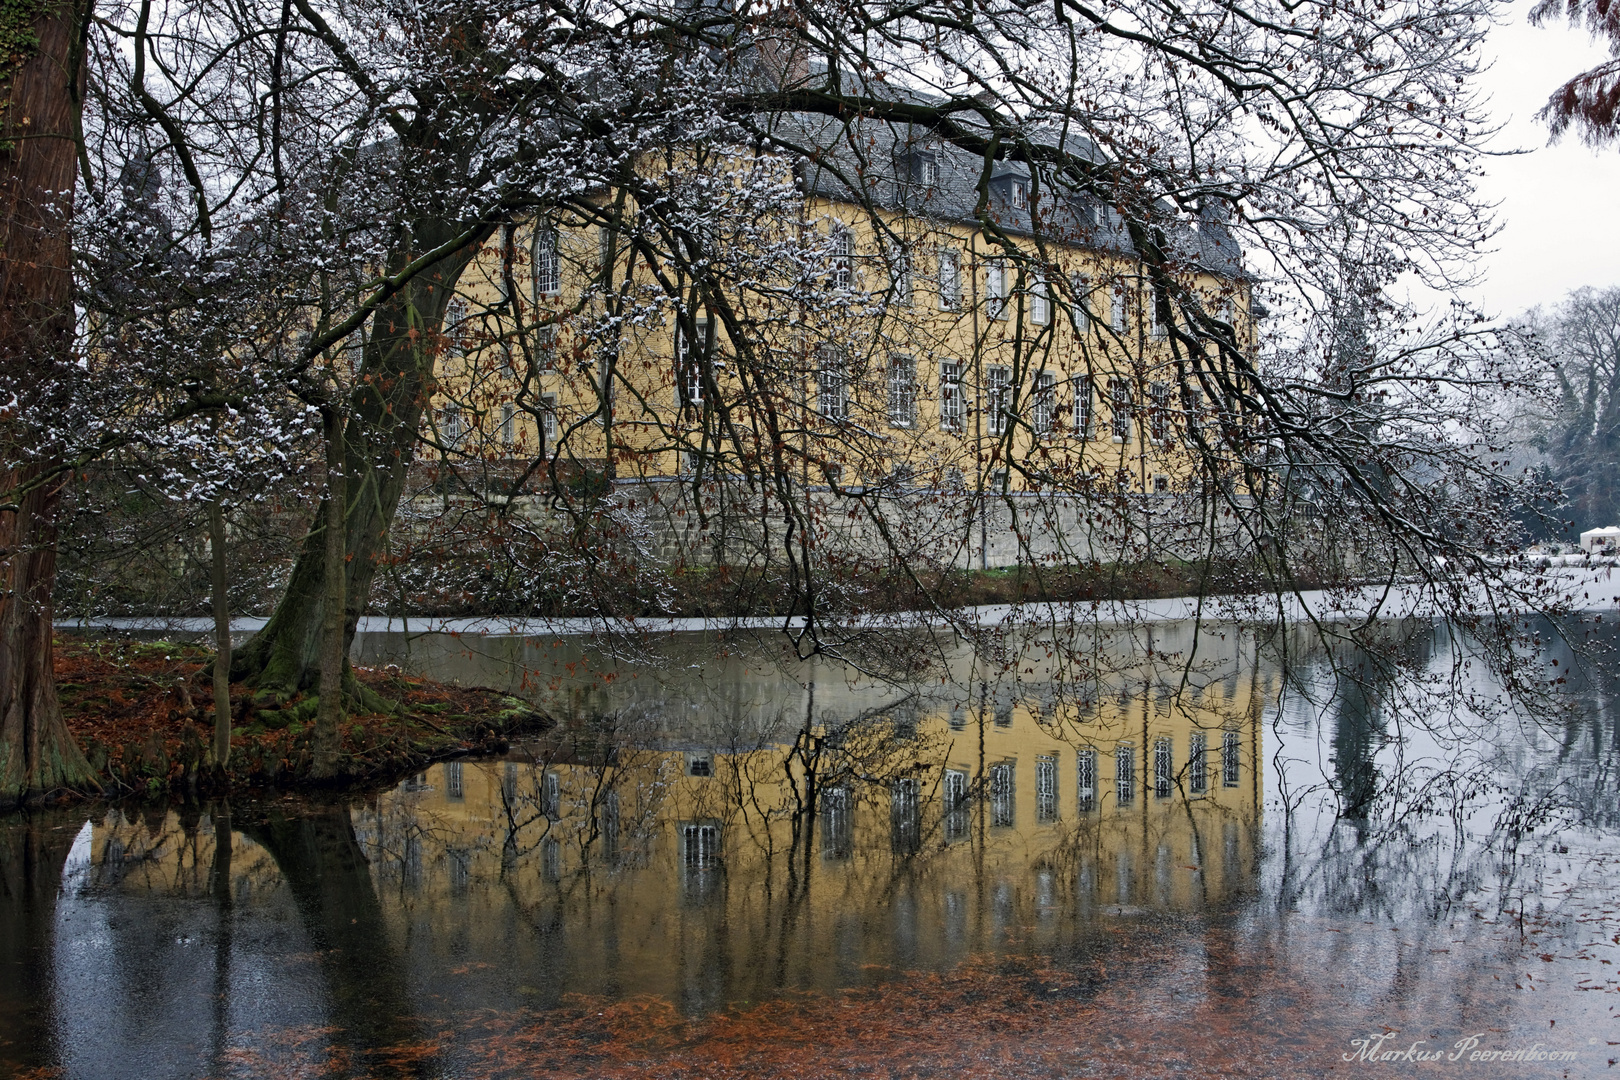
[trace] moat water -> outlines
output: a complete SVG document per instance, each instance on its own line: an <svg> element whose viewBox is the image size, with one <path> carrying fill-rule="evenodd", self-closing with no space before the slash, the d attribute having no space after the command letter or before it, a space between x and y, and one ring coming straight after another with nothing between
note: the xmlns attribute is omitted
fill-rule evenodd
<svg viewBox="0 0 1620 1080"><path fill-rule="evenodd" d="M1102 631L1069 650L1036 636L973 650L960 643L898 638L844 662L797 662L770 636L724 643L683 636L614 645L512 638L370 636L357 643L360 660L528 694L561 719L559 726L501 758L440 762L390 791L327 801L288 797L159 807L100 804L0 820L0 1073L42 1077L1041 1076L1609 1075L1620 1050L1620 740L1613 682L1560 646L1546 646L1574 678L1529 708L1513 705L1457 644L1430 626L1391 629L1393 668L1356 653L1281 649L1235 630L1171 623Z"/></svg>

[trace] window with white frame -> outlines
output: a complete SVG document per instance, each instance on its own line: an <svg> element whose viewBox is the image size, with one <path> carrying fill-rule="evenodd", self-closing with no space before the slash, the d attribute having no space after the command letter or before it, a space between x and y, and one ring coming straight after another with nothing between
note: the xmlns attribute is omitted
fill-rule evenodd
<svg viewBox="0 0 1620 1080"><path fill-rule="evenodd" d="M1112 377L1109 381L1109 392L1112 436L1115 440L1124 441L1130 439L1131 431L1132 399L1130 380L1122 377Z"/></svg>
<svg viewBox="0 0 1620 1080"><path fill-rule="evenodd" d="M1037 278L1032 285L1030 291L1030 302L1031 320L1036 325L1045 326L1050 324L1052 306L1049 286L1044 278Z"/></svg>
<svg viewBox="0 0 1620 1080"><path fill-rule="evenodd" d="M1095 808L1097 792L1097 751L1090 747L1083 747L1077 751L1076 771L1077 791L1077 812L1088 812Z"/></svg>
<svg viewBox="0 0 1620 1080"><path fill-rule="evenodd" d="M516 405L510 402L502 404L502 418L500 428L500 436L503 443L509 446L516 442Z"/></svg>
<svg viewBox="0 0 1620 1080"><path fill-rule="evenodd" d="M841 225L834 225L830 240L830 255L829 280L833 289L848 290L853 284L853 237L849 230Z"/></svg>
<svg viewBox="0 0 1620 1080"><path fill-rule="evenodd" d="M944 776L944 828L946 841L952 841L964 838L968 834L969 822L969 777L967 771L958 769L947 769Z"/></svg>
<svg viewBox="0 0 1620 1080"><path fill-rule="evenodd" d="M555 394L541 396L540 429L545 444L539 448L543 456L554 448L558 438L558 402Z"/></svg>
<svg viewBox="0 0 1620 1080"><path fill-rule="evenodd" d="M1164 495L1169 493L1170 489L1170 477L1166 474L1154 474L1152 481L1152 489L1155 494Z"/></svg>
<svg viewBox="0 0 1620 1080"><path fill-rule="evenodd" d="M1222 776L1223 786L1234 787L1240 785L1241 771L1241 741L1238 731L1225 731L1222 737Z"/></svg>
<svg viewBox="0 0 1620 1080"><path fill-rule="evenodd" d="M1038 824L1049 824L1058 820L1057 758L1052 755L1039 755L1036 759L1035 777L1036 787L1036 819Z"/></svg>
<svg viewBox="0 0 1620 1080"><path fill-rule="evenodd" d="M912 356L900 354L890 356L888 384L888 419L891 426L899 428L912 428L916 423L916 362Z"/></svg>
<svg viewBox="0 0 1620 1080"><path fill-rule="evenodd" d="M987 316L991 319L1004 319L1007 314L1007 301L1009 293L1008 267L1004 260L998 258L987 260L985 272L985 299Z"/></svg>
<svg viewBox="0 0 1620 1080"><path fill-rule="evenodd" d="M845 859L851 854L853 845L853 797L849 787L836 786L822 790L821 797L822 854L826 859Z"/></svg>
<svg viewBox="0 0 1620 1080"><path fill-rule="evenodd" d="M1089 277L1080 273L1073 273L1069 278L1072 297L1072 303L1070 309L1070 316L1072 327L1077 334L1085 332L1090 328L1093 312L1093 287Z"/></svg>
<svg viewBox="0 0 1620 1080"><path fill-rule="evenodd" d="M1172 794L1174 771L1171 740L1167 737L1158 737L1154 744L1154 795L1159 798L1167 798Z"/></svg>
<svg viewBox="0 0 1620 1080"><path fill-rule="evenodd" d="M942 429L949 431L962 431L964 419L964 404L962 390L961 365L954 362L941 362L939 379L940 383L940 420Z"/></svg>
<svg viewBox="0 0 1620 1080"><path fill-rule="evenodd" d="M541 873L544 880L553 883L562 880L562 870L561 845L557 837L545 837L541 842Z"/></svg>
<svg viewBox="0 0 1620 1080"><path fill-rule="evenodd" d="M961 302L961 276L960 251L955 248L946 247L939 250L938 257L938 281L939 305L942 310L959 310Z"/></svg>
<svg viewBox="0 0 1620 1080"><path fill-rule="evenodd" d="M682 846L683 862L688 869L699 870L717 869L720 864L720 828L718 824L708 823L685 823L682 827Z"/></svg>
<svg viewBox="0 0 1620 1080"><path fill-rule="evenodd" d="M1113 284L1110 294L1110 328L1117 333L1125 333L1127 326L1127 298L1126 283L1122 280L1118 280Z"/></svg>
<svg viewBox="0 0 1620 1080"><path fill-rule="evenodd" d="M989 779L992 826L1000 828L1012 827L1015 823L1015 779L1013 762L1001 762L989 766Z"/></svg>
<svg viewBox="0 0 1620 1080"><path fill-rule="evenodd" d="M537 326L535 341L536 354L535 360L538 370L552 370L556 363L557 329L555 322Z"/></svg>
<svg viewBox="0 0 1620 1080"><path fill-rule="evenodd" d="M599 266L603 269L610 269L614 263L616 254L616 241L612 228L607 225L598 226L598 258Z"/></svg>
<svg viewBox="0 0 1620 1080"><path fill-rule="evenodd" d="M676 386L679 405L697 409L702 407L704 393L704 374L713 346L713 323L707 318L692 318L692 334L689 338L685 325L678 319L676 335Z"/></svg>
<svg viewBox="0 0 1620 1080"><path fill-rule="evenodd" d="M1116 803L1121 806L1130 805L1134 800L1135 785L1134 762L1134 748L1126 743L1116 747L1115 756Z"/></svg>
<svg viewBox="0 0 1620 1080"><path fill-rule="evenodd" d="M1162 319L1161 306L1157 300L1150 296L1149 301L1152 308L1151 326L1150 333L1153 340L1165 340L1168 336L1168 324Z"/></svg>
<svg viewBox="0 0 1620 1080"><path fill-rule="evenodd" d="M446 798L455 801L461 801L464 797L464 785L463 762L458 761L444 763L442 767L445 784Z"/></svg>
<svg viewBox="0 0 1620 1080"><path fill-rule="evenodd" d="M468 305L465 299L456 297L448 304L443 323L446 356L459 359L466 357L468 338L470 330Z"/></svg>
<svg viewBox="0 0 1620 1080"><path fill-rule="evenodd" d="M562 807L561 802L560 777L557 772L547 771L542 776L540 810L543 815L554 821L560 819ZM515 769L513 775L515 779Z"/></svg>
<svg viewBox="0 0 1620 1080"><path fill-rule="evenodd" d="M938 153L931 151L918 151L913 153L911 161L911 171L913 181L926 187L931 187L938 184L940 173L940 167Z"/></svg>
<svg viewBox="0 0 1620 1080"><path fill-rule="evenodd" d="M1049 371L1040 371L1035 376L1031 405L1031 426L1037 435L1050 434L1056 409L1056 375Z"/></svg>
<svg viewBox="0 0 1620 1080"><path fill-rule="evenodd" d="M448 403L443 408L441 414L441 438L446 447L453 448L459 445L467 432L461 407L456 403Z"/></svg>
<svg viewBox="0 0 1620 1080"><path fill-rule="evenodd" d="M1150 437L1154 443L1164 443L1169 440L1171 432L1171 385L1166 382L1158 381L1152 383L1149 389L1151 410L1149 419Z"/></svg>
<svg viewBox="0 0 1620 1080"><path fill-rule="evenodd" d="M1202 731L1195 731L1190 735L1188 769L1188 788L1192 794L1204 794L1208 787L1207 763L1206 759L1207 749L1206 734Z"/></svg>
<svg viewBox="0 0 1620 1080"><path fill-rule="evenodd" d="M993 365L985 368L985 392L984 407L987 416L989 433L993 436L999 436L1005 432L1008 421L1008 410L1011 404L1010 371L1006 366Z"/></svg>
<svg viewBox="0 0 1620 1080"><path fill-rule="evenodd" d="M556 231L546 222L539 220L536 224L532 242L531 265L534 293L537 300L558 295L560 291L560 264Z"/></svg>
<svg viewBox="0 0 1620 1080"><path fill-rule="evenodd" d="M1015 179L1011 185L1011 204L1014 209L1029 209L1029 184L1026 180Z"/></svg>
<svg viewBox="0 0 1620 1080"><path fill-rule="evenodd" d="M891 291L890 296L892 304L908 306L912 303L913 286L912 277L911 258L908 248L899 245L890 254Z"/></svg>
<svg viewBox="0 0 1620 1080"><path fill-rule="evenodd" d="M818 410L823 417L836 421L846 420L848 416L848 378L847 367L843 351L836 346L824 345L817 352Z"/></svg>
<svg viewBox="0 0 1620 1080"><path fill-rule="evenodd" d="M1091 437L1094 420L1094 405L1095 391L1093 379L1088 375L1074 375L1071 380L1073 391L1073 401L1072 424L1076 438L1087 439Z"/></svg>
<svg viewBox="0 0 1620 1080"><path fill-rule="evenodd" d="M920 810L918 796L918 783L915 777L900 777L892 781L890 790L891 802L891 836L892 850L897 854L910 854L918 849L920 838Z"/></svg>

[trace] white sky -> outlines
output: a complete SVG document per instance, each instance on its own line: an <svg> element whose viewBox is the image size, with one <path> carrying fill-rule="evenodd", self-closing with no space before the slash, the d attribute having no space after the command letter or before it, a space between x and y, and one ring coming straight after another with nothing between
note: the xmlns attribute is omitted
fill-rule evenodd
<svg viewBox="0 0 1620 1080"><path fill-rule="evenodd" d="M1481 193L1498 205L1497 220L1503 228L1483 261L1484 280L1470 295L1490 315L1515 315L1535 304L1552 305L1577 286L1620 286L1620 144L1593 151L1570 134L1551 147L1545 126L1533 117L1554 88L1571 76L1596 64L1606 53L1582 31L1559 26L1531 27L1526 18L1534 0L1514 0L1505 24L1493 30L1487 43L1496 60L1482 80L1496 118L1505 125L1492 147L1497 150L1526 149L1529 154L1488 160Z"/></svg>

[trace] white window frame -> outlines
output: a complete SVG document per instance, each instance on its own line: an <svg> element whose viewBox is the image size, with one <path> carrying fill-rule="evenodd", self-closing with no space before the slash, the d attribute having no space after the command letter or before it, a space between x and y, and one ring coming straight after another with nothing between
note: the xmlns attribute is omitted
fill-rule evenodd
<svg viewBox="0 0 1620 1080"><path fill-rule="evenodd" d="M461 405L457 402L451 401L445 404L441 411L441 437L446 448L457 448L467 434L467 429L464 424Z"/></svg>
<svg viewBox="0 0 1620 1080"><path fill-rule="evenodd" d="M1013 209L1025 210L1029 209L1029 184L1027 180L1014 178L1011 183L1011 205Z"/></svg>
<svg viewBox="0 0 1620 1080"><path fill-rule="evenodd" d="M917 417L916 400L916 361L912 355L896 353L889 357L888 388L888 422L891 427L909 429L915 426Z"/></svg>
<svg viewBox="0 0 1620 1080"><path fill-rule="evenodd" d="M1035 374L1031 405L1031 426L1036 436L1044 436L1051 433L1057 409L1056 376L1054 372L1043 370Z"/></svg>
<svg viewBox="0 0 1620 1080"><path fill-rule="evenodd" d="M1207 738L1205 732L1199 730L1191 733L1189 744L1188 771L1188 786L1190 794L1201 795L1207 793L1208 787L1207 756Z"/></svg>
<svg viewBox="0 0 1620 1080"><path fill-rule="evenodd" d="M954 361L941 361L939 381L940 389L940 427L946 431L960 432L964 429L966 411L963 395L962 364Z"/></svg>
<svg viewBox="0 0 1620 1080"><path fill-rule="evenodd" d="M1110 427L1113 440L1122 443L1131 439L1133 404L1130 379L1119 376L1112 376L1109 381Z"/></svg>
<svg viewBox="0 0 1620 1080"><path fill-rule="evenodd" d="M707 870L719 868L721 861L721 838L720 825L715 822L700 822L690 821L681 824L682 857L685 868L693 870Z"/></svg>
<svg viewBox="0 0 1620 1080"><path fill-rule="evenodd" d="M511 401L502 404L502 418L500 428L500 435L502 443L511 447L515 442L515 431L516 407Z"/></svg>
<svg viewBox="0 0 1620 1080"><path fill-rule="evenodd" d="M685 340L684 327L679 319L676 324L675 347L676 370L675 375L677 406L701 410L704 404L703 389L704 362L712 351L714 343L714 321L707 317L694 317L692 321L694 331L702 345L695 352Z"/></svg>
<svg viewBox="0 0 1620 1080"><path fill-rule="evenodd" d="M560 257L557 231L544 219L537 219L531 243L531 273L535 300L558 296L560 292Z"/></svg>
<svg viewBox="0 0 1620 1080"><path fill-rule="evenodd" d="M985 369L984 406L987 418L987 431L992 436L999 436L1005 433L1010 418L1008 409L1011 402L1011 369L1003 365L988 365Z"/></svg>
<svg viewBox="0 0 1620 1080"><path fill-rule="evenodd" d="M1058 799L1057 758L1053 755L1037 755L1035 769L1036 803L1036 824L1049 824L1058 820Z"/></svg>
<svg viewBox="0 0 1620 1080"><path fill-rule="evenodd" d="M1122 334L1126 332L1128 325L1128 298L1126 282L1122 279L1115 282L1111 290L1110 299L1110 327L1114 332Z"/></svg>
<svg viewBox="0 0 1620 1080"><path fill-rule="evenodd" d="M1078 374L1071 377L1071 385L1074 396L1072 411L1072 424L1075 437L1081 439L1090 439L1093 434L1093 427L1095 423L1095 385L1093 377L1088 374Z"/></svg>
<svg viewBox="0 0 1620 1080"><path fill-rule="evenodd" d="M817 350L817 410L826 419L839 422L846 421L849 415L849 381L847 359L842 349L832 346L824 346Z"/></svg>
<svg viewBox="0 0 1620 1080"><path fill-rule="evenodd" d="M1034 325L1045 326L1050 325L1052 308L1049 284L1043 276L1033 282L1030 289L1030 304L1031 320Z"/></svg>
<svg viewBox="0 0 1620 1080"><path fill-rule="evenodd" d="M961 253L959 249L947 246L940 248L938 255L938 281L939 305L941 310L955 311L960 309L962 296L961 279Z"/></svg>
<svg viewBox="0 0 1620 1080"><path fill-rule="evenodd" d="M1135 787L1134 764L1134 746L1122 743L1115 747L1115 760L1116 804L1121 807L1131 805L1134 801Z"/></svg>
<svg viewBox="0 0 1620 1080"><path fill-rule="evenodd" d="M891 268L891 282L890 303L899 306L912 306L914 287L910 251L905 245L898 245L890 254Z"/></svg>
<svg viewBox="0 0 1620 1080"><path fill-rule="evenodd" d="M555 447L558 437L558 400L556 394L545 394L540 397L541 413L541 422L540 427L544 440L544 446L540 448L542 454L549 455Z"/></svg>
<svg viewBox="0 0 1620 1080"><path fill-rule="evenodd" d="M985 305L987 317L993 320L1007 319L1009 291L1008 280L1009 268L1005 259L997 257L985 261Z"/></svg>
<svg viewBox="0 0 1620 1080"><path fill-rule="evenodd" d="M1173 748L1171 739L1167 736L1158 736L1154 743L1154 795L1158 798L1168 798L1173 793L1174 784Z"/></svg>
<svg viewBox="0 0 1620 1080"><path fill-rule="evenodd" d="M1074 273L1070 275L1070 285L1073 298L1070 310L1071 325L1076 334L1081 334L1089 330L1093 315L1094 288L1090 279L1086 274Z"/></svg>
<svg viewBox="0 0 1620 1080"><path fill-rule="evenodd" d="M1164 444L1170 441L1171 429L1171 384L1163 381L1155 381L1149 385L1149 432L1150 442L1156 445Z"/></svg>
<svg viewBox="0 0 1620 1080"><path fill-rule="evenodd" d="M832 288L838 290L847 290L852 287L854 279L853 267L854 249L853 233L845 225L835 223L832 227L829 242L829 281Z"/></svg>
<svg viewBox="0 0 1620 1080"><path fill-rule="evenodd" d="M1084 813L1095 809L1097 802L1097 750L1092 747L1082 747L1077 751L1076 770L1077 812Z"/></svg>
<svg viewBox="0 0 1620 1080"><path fill-rule="evenodd" d="M1223 733L1221 753L1222 753L1222 783L1224 787L1238 787L1241 783L1241 737L1238 732L1229 730Z"/></svg>
<svg viewBox="0 0 1620 1080"><path fill-rule="evenodd" d="M1016 788L1015 765L1012 761L1001 761L989 766L989 778L991 809L991 826L997 828L1010 828L1016 825Z"/></svg>

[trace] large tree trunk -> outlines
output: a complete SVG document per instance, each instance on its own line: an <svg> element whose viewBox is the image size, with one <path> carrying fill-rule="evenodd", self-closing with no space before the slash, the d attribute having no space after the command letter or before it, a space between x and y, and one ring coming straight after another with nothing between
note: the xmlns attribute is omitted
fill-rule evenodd
<svg viewBox="0 0 1620 1080"><path fill-rule="evenodd" d="M0 89L4 123L0 136L0 381L0 399L15 397L17 405L0 416L0 442L6 458L0 469L0 806L57 789L95 787L92 771L63 723L54 683L52 637L56 529L64 477L52 476L61 458L52 453L55 441L45 425L66 420L59 381L72 370L74 325L69 217L76 174L76 131L83 73L76 54L80 13L70 3L51 3L31 25L39 47ZM9 43L22 29L9 11L0 15Z"/></svg>
<svg viewBox="0 0 1620 1080"><path fill-rule="evenodd" d="M433 373L443 321L457 279L475 254L482 239L420 276L376 311L344 436L344 474L347 480L344 656L369 601L369 592L414 457L424 410L433 387ZM233 656L232 677L256 687L288 691L307 689L318 683L324 619L327 603L325 528L315 527L306 535L287 588L268 624ZM430 250L460 231L445 224L418 228L419 247ZM324 498L314 522L325 522L327 510ZM408 261L409 253L397 257L398 266Z"/></svg>

